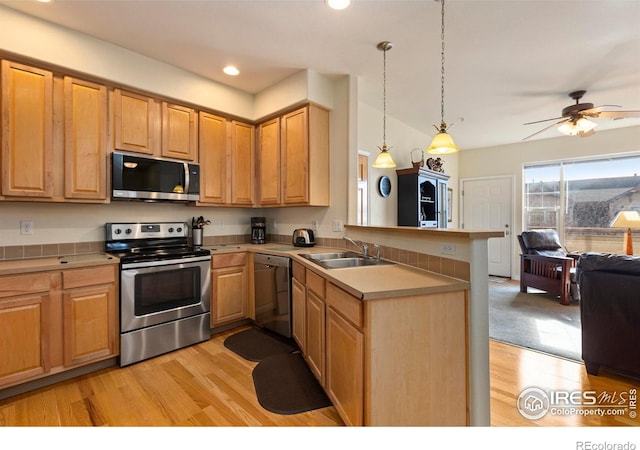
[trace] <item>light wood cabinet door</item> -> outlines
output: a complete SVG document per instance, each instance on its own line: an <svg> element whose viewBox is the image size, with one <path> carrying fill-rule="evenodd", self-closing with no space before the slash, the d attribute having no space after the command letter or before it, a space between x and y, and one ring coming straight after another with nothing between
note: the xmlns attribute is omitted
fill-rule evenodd
<svg viewBox="0 0 640 450"><path fill-rule="evenodd" d="M96 287L76 289L64 292L63 301L64 365L67 367L103 359L117 354L117 298L114 284Z"/></svg>
<svg viewBox="0 0 640 450"><path fill-rule="evenodd" d="M2 195L13 196L51 198L53 194L52 170L53 164L53 74L48 71L4 60L1 67L2 89L1 93L2 139L2 156L1 161Z"/></svg>
<svg viewBox="0 0 640 450"><path fill-rule="evenodd" d="M198 143L198 124L196 111L191 108L162 101L162 156L166 157L192 161L197 161Z"/></svg>
<svg viewBox="0 0 640 450"><path fill-rule="evenodd" d="M292 335L303 353L304 354L306 350L305 320L306 314L306 309L305 305L306 301L306 293L305 286L294 277L292 280Z"/></svg>
<svg viewBox="0 0 640 450"><path fill-rule="evenodd" d="M211 327L230 322L243 319L248 316L249 300L249 295L247 259L246 253L234 253L232 254L215 256L212 261L212 286L211 309Z"/></svg>
<svg viewBox="0 0 640 450"><path fill-rule="evenodd" d="M235 121L232 121L231 126L231 204L236 205L253 205L254 201L254 177L255 173L254 162L254 145L255 147L254 126Z"/></svg>
<svg viewBox="0 0 640 450"><path fill-rule="evenodd" d="M327 307L326 317L326 365L325 388L334 405L347 425L356 426L363 426L364 406L364 340L363 333L347 321L331 307Z"/></svg>
<svg viewBox="0 0 640 450"><path fill-rule="evenodd" d="M64 153L64 192L65 198L74 199L90 199L103 200L107 198L107 90L105 86L69 77L64 77L64 102L65 106L64 123L65 148Z"/></svg>
<svg viewBox="0 0 640 450"><path fill-rule="evenodd" d="M306 352L305 354L308 365L312 372L323 386L325 382L325 305L324 300L317 295L314 291L307 289L306 302L306 333L305 344Z"/></svg>
<svg viewBox="0 0 640 450"><path fill-rule="evenodd" d="M281 190L282 186L280 173L281 169L280 146L280 119L276 118L259 125L258 130L257 172L259 183L259 197L258 201L260 205L279 205L281 202Z"/></svg>
<svg viewBox="0 0 640 450"><path fill-rule="evenodd" d="M225 204L229 202L229 191L228 187L230 182L229 156L228 122L225 118L203 112L199 112L199 162L201 171L200 182L200 203L213 204Z"/></svg>
<svg viewBox="0 0 640 450"><path fill-rule="evenodd" d="M308 185L309 166L308 155L308 108L305 107L287 114L282 117L281 125L282 169L283 193L283 203L288 204L301 204L308 203L309 198Z"/></svg>
<svg viewBox="0 0 640 450"><path fill-rule="evenodd" d="M14 298L7 298L0 300L0 356L0 386L11 384L47 373L49 369L49 358L47 348L48 293L44 293Z"/></svg>
<svg viewBox="0 0 640 450"><path fill-rule="evenodd" d="M116 149L158 156L160 152L160 103L153 98L130 92L114 89L114 112L114 145Z"/></svg>

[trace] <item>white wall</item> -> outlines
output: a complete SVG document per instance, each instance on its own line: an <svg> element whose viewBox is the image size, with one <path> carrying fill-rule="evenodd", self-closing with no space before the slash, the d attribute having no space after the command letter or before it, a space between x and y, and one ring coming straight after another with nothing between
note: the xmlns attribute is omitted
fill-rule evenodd
<svg viewBox="0 0 640 450"><path fill-rule="evenodd" d="M640 152L640 126L603 131L599 131L594 135L587 138L571 137L564 136L515 144L470 150L466 150L459 153L459 179L478 178L511 175L515 176L515 195L514 214L516 222L513 224L512 243L513 252L512 263L514 277L519 273L519 246L515 238L522 230L523 183L522 176L524 163L542 162L581 158L587 158L603 155L626 154Z"/></svg>
<svg viewBox="0 0 640 450"><path fill-rule="evenodd" d="M290 234L295 228L312 226L314 220L319 221L319 237L342 237L342 232L332 232L333 219L347 222L347 211L349 136L349 121L352 82L349 77L329 78L311 71L302 71L255 96L221 85L188 72L93 38L31 17L0 6L0 47L3 51L45 62L155 94L198 105L204 109L210 109L252 120L285 108L290 104L310 101L331 108L331 207L254 209L243 208L200 207L162 203L116 202L105 205L75 204L57 204L30 202L0 202L0 246L97 241L104 240L104 223L120 221L190 221L193 216L203 216L213 221L212 225L205 228L204 236L243 234L250 232L250 216L267 216L270 233ZM34 235L19 235L20 220L32 220L34 224Z"/></svg>
<svg viewBox="0 0 640 450"><path fill-rule="evenodd" d="M378 226L395 226L397 222L397 182L396 169L412 168L411 151L416 148L426 149L430 144L433 136L427 135L401 122L387 114L386 121L386 143L397 167L392 169L378 169L371 167L376 157L380 151L378 147L382 146L383 134L383 112L361 101L358 105L358 120L357 133L359 149L370 153L369 164L369 209L371 213L369 220L369 225ZM458 180L458 153L442 156L444 172L450 176L449 187L453 188L456 196ZM387 198L381 197L377 191L377 181L382 175L387 175L391 179L392 185L391 195ZM453 222L449 224L449 228L456 228L458 223L456 201L454 201L454 209ZM425 160L433 155L424 154ZM414 159L418 160L417 151ZM351 186L355 186L355 181Z"/></svg>

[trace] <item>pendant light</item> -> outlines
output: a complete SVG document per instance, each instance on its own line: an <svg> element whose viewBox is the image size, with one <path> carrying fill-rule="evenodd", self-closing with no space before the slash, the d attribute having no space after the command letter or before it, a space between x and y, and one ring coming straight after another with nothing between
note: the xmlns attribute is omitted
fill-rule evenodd
<svg viewBox="0 0 640 450"><path fill-rule="evenodd" d="M455 144L452 138L447 132L447 126L444 120L444 85L445 63L445 0L439 0L441 3L441 82L441 122L440 127L434 126L438 131L438 134L434 137L432 142L426 151L431 154L445 154L457 152L459 149Z"/></svg>
<svg viewBox="0 0 640 450"><path fill-rule="evenodd" d="M375 168L390 168L397 167L391 156L386 145L386 52L392 48L392 42L384 41L376 45L378 49L383 52L383 143L382 147L377 147L381 150L372 166Z"/></svg>

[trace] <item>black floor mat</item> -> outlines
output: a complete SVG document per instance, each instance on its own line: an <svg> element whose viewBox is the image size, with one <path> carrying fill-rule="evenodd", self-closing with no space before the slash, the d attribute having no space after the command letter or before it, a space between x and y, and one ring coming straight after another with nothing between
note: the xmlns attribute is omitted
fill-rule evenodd
<svg viewBox="0 0 640 450"><path fill-rule="evenodd" d="M298 349L294 341L279 337L257 328L251 328L234 334L226 338L224 342L224 346L244 358L251 361L260 361L270 355L284 353L290 353Z"/></svg>
<svg viewBox="0 0 640 450"><path fill-rule="evenodd" d="M298 353L282 353L269 356L262 360L254 369L252 374L258 400L261 406L269 411L283 415L295 414L320 408L331 406L331 402L314 376L304 361L302 354Z"/></svg>

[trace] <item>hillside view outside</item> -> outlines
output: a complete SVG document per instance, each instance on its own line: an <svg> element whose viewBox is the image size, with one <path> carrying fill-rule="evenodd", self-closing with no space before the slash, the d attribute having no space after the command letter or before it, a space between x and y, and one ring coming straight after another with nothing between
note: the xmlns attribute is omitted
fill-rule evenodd
<svg viewBox="0 0 640 450"><path fill-rule="evenodd" d="M567 251L621 253L622 251L624 229L610 228L611 221L619 211L640 211L640 155L635 156L613 157L598 159L556 162L547 164L525 166L523 175L524 185L524 216L523 229L557 229ZM640 235L640 230L633 230L635 237Z"/></svg>

